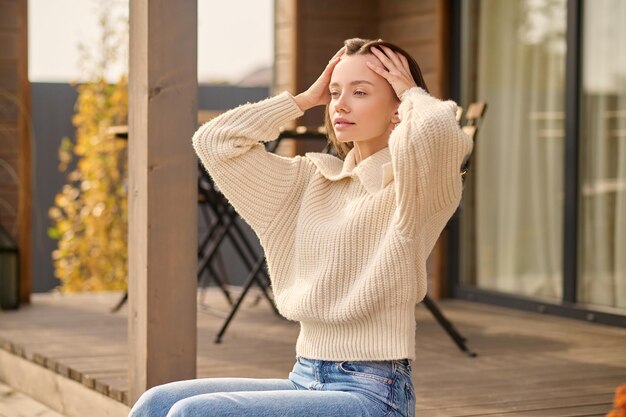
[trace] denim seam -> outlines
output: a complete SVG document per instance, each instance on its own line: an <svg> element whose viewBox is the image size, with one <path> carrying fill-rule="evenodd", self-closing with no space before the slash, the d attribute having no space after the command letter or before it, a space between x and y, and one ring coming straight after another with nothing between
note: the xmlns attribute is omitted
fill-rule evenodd
<svg viewBox="0 0 626 417"><path fill-rule="evenodd" d="M415 410L410 408L411 404L410 398L412 397L415 398L414 390L412 388L412 383L410 384L405 384L404 395L405 393L405 402L406 404L405 408L406 416L408 417L415 414Z"/></svg>
<svg viewBox="0 0 626 417"><path fill-rule="evenodd" d="M371 375L366 373L356 371L352 371L344 368L344 363L348 362L349 361L343 361L339 363L339 369L345 373L348 374L373 380L381 382L387 385L391 385L393 384L389 382L391 378L387 378L382 376L375 375Z"/></svg>
<svg viewBox="0 0 626 417"><path fill-rule="evenodd" d="M395 393L396 390L392 388L390 391L390 394L389 403L392 404L392 411L398 411L399 409L397 402L396 403L397 398L394 397ZM398 382L398 372L394 372L393 375L393 383L392 387L396 386Z"/></svg>

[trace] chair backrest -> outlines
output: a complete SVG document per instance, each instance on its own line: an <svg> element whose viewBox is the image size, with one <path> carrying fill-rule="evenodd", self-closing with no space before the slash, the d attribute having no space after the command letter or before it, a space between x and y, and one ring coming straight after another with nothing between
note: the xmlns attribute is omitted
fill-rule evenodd
<svg viewBox="0 0 626 417"><path fill-rule="evenodd" d="M469 105L466 113L465 114L465 123L461 128L474 142L474 151L466 159L463 163L461 169L461 174L464 179L470 165L471 157L475 153L476 143L476 137L480 123L484 117L487 109L487 103L482 101L474 102ZM457 111L456 118L459 123L461 123L463 108L459 107Z"/></svg>

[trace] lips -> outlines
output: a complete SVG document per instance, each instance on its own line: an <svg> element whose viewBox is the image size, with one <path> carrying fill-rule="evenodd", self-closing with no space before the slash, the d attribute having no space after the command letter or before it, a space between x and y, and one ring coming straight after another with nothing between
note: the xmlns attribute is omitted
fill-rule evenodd
<svg viewBox="0 0 626 417"><path fill-rule="evenodd" d="M348 127L355 124L355 123L343 118L336 118L334 121L334 126L337 128Z"/></svg>

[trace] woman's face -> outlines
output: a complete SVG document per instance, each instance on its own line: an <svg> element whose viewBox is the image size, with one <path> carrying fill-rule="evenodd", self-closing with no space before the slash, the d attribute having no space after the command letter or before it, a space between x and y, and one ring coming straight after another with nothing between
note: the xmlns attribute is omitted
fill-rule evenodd
<svg viewBox="0 0 626 417"><path fill-rule="evenodd" d="M398 121L397 110L399 102L389 82L366 66L367 61L382 67L380 61L372 54L358 55L343 56L333 71L329 87L331 98L328 109L336 138L341 142L356 142L373 141L386 143L394 126Z"/></svg>

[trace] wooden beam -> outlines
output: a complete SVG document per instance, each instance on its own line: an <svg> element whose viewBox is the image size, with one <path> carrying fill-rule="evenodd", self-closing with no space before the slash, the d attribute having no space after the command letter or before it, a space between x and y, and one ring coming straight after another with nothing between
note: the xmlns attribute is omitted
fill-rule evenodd
<svg viewBox="0 0 626 417"><path fill-rule="evenodd" d="M129 146L129 297L130 401L131 405L147 388L175 380L195 378L196 370L196 327L197 161L191 145L191 138L197 126L197 0L132 0L130 6Z"/></svg>
<svg viewBox="0 0 626 417"><path fill-rule="evenodd" d="M28 10L28 0L18 0L17 10L18 16L18 94L20 104L18 120L20 151L18 205L19 209L18 218L19 276L19 298L22 303L29 303L32 290L32 241L31 208L32 194L31 185L32 179L31 175L32 169L31 140L31 96L30 83L28 77L28 26L27 22Z"/></svg>

